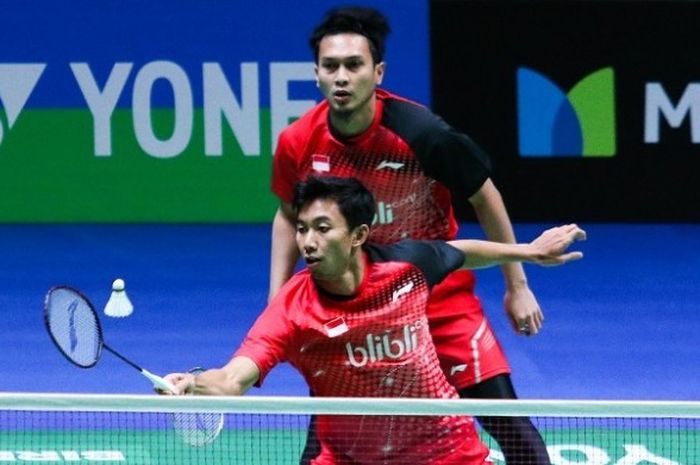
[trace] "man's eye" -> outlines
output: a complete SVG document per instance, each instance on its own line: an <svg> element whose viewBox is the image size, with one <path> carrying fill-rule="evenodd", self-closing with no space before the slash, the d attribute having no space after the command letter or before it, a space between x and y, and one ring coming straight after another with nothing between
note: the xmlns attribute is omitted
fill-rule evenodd
<svg viewBox="0 0 700 465"><path fill-rule="evenodd" d="M297 233L304 233L306 231L306 227L305 226L297 225L296 230Z"/></svg>
<svg viewBox="0 0 700 465"><path fill-rule="evenodd" d="M338 65L333 63L326 63L321 66L326 70L331 71L337 69Z"/></svg>
<svg viewBox="0 0 700 465"><path fill-rule="evenodd" d="M323 233L327 233L331 228L328 226L319 226L318 228L319 232Z"/></svg>

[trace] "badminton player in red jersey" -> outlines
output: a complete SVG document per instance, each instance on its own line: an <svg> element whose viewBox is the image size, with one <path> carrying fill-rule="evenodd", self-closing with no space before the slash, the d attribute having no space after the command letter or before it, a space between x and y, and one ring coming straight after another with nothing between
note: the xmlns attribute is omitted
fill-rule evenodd
<svg viewBox="0 0 700 465"><path fill-rule="evenodd" d="M459 398L441 370L429 330L426 309L430 290L454 270L487 266L512 261L526 261L543 265L559 265L582 257L581 252L566 252L571 243L585 238L585 233L574 224L551 229L529 244L506 244L474 240L442 241L402 241L389 246L366 244L376 207L372 194L354 178L325 176L309 178L296 186L293 203L297 218L295 222L295 242L308 267L288 280L259 317L229 363L223 367L198 374L178 373L165 376L175 387L175 394L240 395L253 385L259 385L277 363L287 361L299 370L316 396L399 398ZM321 452L310 460L312 465L350 465L373 464L396 465L446 464L475 465L489 463L487 448L480 442L472 418L463 416L319 416L316 430Z"/></svg>
<svg viewBox="0 0 700 465"><path fill-rule="evenodd" d="M291 275L299 256L294 241L295 222L290 205L294 184L313 173L357 177L373 194L377 201L377 211L370 238L373 243L389 244L405 238L453 240L458 226L453 213L452 201L470 201L489 240L507 243L515 242L512 226L500 195L490 178L490 162L485 153L465 135L457 131L426 108L377 87L384 77L384 40L389 31L387 20L376 10L364 8L344 8L331 11L311 35L310 44L315 54L317 83L326 99L288 127L280 136L273 163L272 190L282 200L273 222L270 291L272 297ZM428 309L430 327L443 371L462 398L516 398L507 359L474 293L475 279L471 270L454 272L433 291ZM478 420L500 445L508 465L550 465L544 441L527 417L483 417ZM502 265L506 286L504 305L511 324L521 334L536 335L542 326L543 314L529 286L521 264ZM315 453L310 441L302 465Z"/></svg>

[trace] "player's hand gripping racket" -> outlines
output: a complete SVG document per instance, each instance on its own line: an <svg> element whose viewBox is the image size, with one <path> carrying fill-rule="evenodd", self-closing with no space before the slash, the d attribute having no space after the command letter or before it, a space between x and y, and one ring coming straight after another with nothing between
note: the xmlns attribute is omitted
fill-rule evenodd
<svg viewBox="0 0 700 465"><path fill-rule="evenodd" d="M177 412L173 414L173 425L175 430L185 443L197 447L201 447L214 442L223 428L224 424L224 414L215 412L197 412L193 413L185 412ZM196 367L187 372L196 375L204 371L204 368Z"/></svg>
<svg viewBox="0 0 700 465"><path fill-rule="evenodd" d="M82 368L90 368L96 365L101 356L103 348L137 370L152 382L156 388L164 390L173 390L173 386L166 380L140 367L111 348L104 343L101 327L97 313L89 300L77 290L67 286L57 286L50 289L45 297L44 308L44 322L52 340L61 353L72 363Z"/></svg>

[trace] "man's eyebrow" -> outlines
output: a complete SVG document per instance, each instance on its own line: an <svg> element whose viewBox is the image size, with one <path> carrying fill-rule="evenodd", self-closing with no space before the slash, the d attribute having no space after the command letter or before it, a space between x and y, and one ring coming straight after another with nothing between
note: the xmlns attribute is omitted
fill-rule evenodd
<svg viewBox="0 0 700 465"><path fill-rule="evenodd" d="M354 55L344 56L340 57L331 55L321 56L320 61L340 61L363 59L363 55L359 54Z"/></svg>
<svg viewBox="0 0 700 465"><path fill-rule="evenodd" d="M331 218L325 215L320 215L322 216L317 216L307 221L303 221L303 220L297 218L296 222L299 223L317 223L325 221L331 222Z"/></svg>

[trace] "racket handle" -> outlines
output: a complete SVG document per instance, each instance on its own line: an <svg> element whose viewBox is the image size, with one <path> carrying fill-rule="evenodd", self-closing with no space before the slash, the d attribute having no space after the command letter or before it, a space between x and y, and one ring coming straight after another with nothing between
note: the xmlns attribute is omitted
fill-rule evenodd
<svg viewBox="0 0 700 465"><path fill-rule="evenodd" d="M152 373L145 369L140 369L141 373L152 382L155 387L162 390L165 390L174 392L175 388L173 385L163 378L159 376Z"/></svg>

